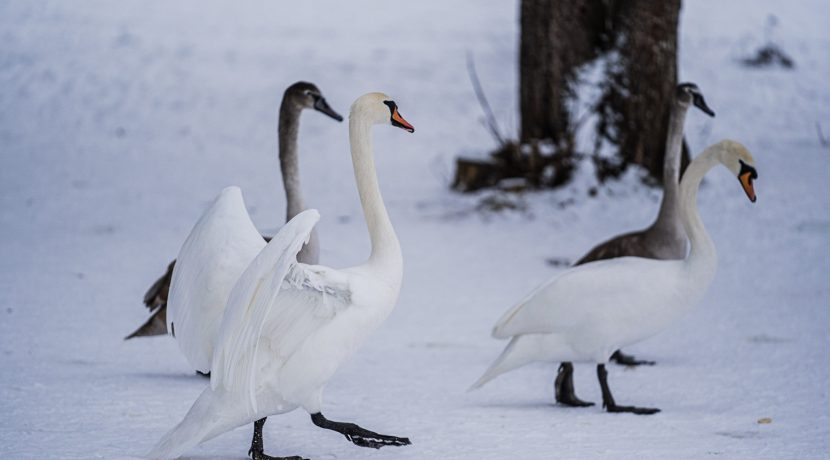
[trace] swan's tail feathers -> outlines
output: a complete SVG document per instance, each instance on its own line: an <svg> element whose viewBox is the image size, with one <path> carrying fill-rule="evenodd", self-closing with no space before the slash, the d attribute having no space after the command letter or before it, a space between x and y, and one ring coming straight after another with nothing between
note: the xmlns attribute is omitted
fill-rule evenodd
<svg viewBox="0 0 830 460"><path fill-rule="evenodd" d="M145 323L124 339L127 340L137 337L154 336L167 334L166 315L166 303L156 310Z"/></svg>
<svg viewBox="0 0 830 460"><path fill-rule="evenodd" d="M519 314L530 299L531 295L528 298L524 299L519 303L508 310L498 321L492 329L491 334L493 338L502 339L509 338L517 334L513 325L514 320Z"/></svg>
<svg viewBox="0 0 830 460"><path fill-rule="evenodd" d="M200 396L193 405L183 420L166 434L162 438L151 451L146 454L145 458L154 460L173 459L177 458L207 439L215 429L214 422L218 419L210 412L214 396L209 386Z"/></svg>
<svg viewBox="0 0 830 460"><path fill-rule="evenodd" d="M528 336L517 336L512 338L501 354L486 371L467 391L471 391L480 388L491 380L500 375L507 372L525 365L535 360L535 354L533 344L535 340Z"/></svg>

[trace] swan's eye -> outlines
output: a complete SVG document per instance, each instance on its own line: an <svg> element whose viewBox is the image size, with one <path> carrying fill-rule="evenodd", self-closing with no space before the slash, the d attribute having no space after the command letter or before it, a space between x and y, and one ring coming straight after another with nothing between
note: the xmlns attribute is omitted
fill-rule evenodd
<svg viewBox="0 0 830 460"><path fill-rule="evenodd" d="M739 173L739 177L746 175L749 175L750 179L754 180L758 177L756 169L743 161L739 159L740 168Z"/></svg>

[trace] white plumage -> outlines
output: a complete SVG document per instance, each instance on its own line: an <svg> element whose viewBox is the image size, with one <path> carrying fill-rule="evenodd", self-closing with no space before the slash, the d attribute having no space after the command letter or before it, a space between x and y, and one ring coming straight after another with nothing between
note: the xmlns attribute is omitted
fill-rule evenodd
<svg viewBox="0 0 830 460"><path fill-rule="evenodd" d="M523 301L508 311L495 325L492 334L496 339L512 338L509 348L473 387L478 388L497 375L535 361L552 362L570 361L604 363L616 349L639 342L659 332L695 304L708 283L707 277L690 280L682 261L661 261L631 257L589 263L573 268L533 292Z"/></svg>
<svg viewBox="0 0 830 460"><path fill-rule="evenodd" d="M172 331L181 350L193 368L205 373L210 372L215 338L232 288L246 268L266 244L249 217L239 187L226 187L197 222L181 248L173 274L168 302L167 327Z"/></svg>
<svg viewBox="0 0 830 460"><path fill-rule="evenodd" d="M181 423L166 435L147 456L151 458L175 458L201 442L238 426L301 407L318 417L320 426L342 432L356 444L372 447L409 444L408 440L365 431L350 433L355 425L323 420L321 413L323 387L342 363L388 315L396 303L402 276L401 249L385 208L377 182L371 146L371 125L399 120L404 123L390 97L375 92L359 98L351 107L350 138L356 179L372 244L372 254L366 263L342 270L297 262L297 255L320 216L315 210L304 211L289 221L266 246L248 218L238 188L227 188L195 226L182 249L174 277L170 309L177 312L171 322L189 320L186 335L180 336L180 324L175 324L177 337L185 353L201 360L210 352L211 385L205 389ZM217 278L226 279L235 276L233 286L211 285ZM228 306L217 307L224 296Z"/></svg>
<svg viewBox="0 0 830 460"><path fill-rule="evenodd" d="M696 208L696 195L701 179L714 165L723 164L737 175L751 200L755 199L752 181L756 176L751 155L742 145L732 141L723 141L710 147L690 164L681 183L681 219L691 243L691 252L685 260L662 260L628 257L592 262L572 268L537 289L517 305L506 312L496 324L492 333L495 338L512 338L503 352L471 389L480 387L496 376L534 361L557 362L563 361L605 363L615 350L643 340L663 330L698 302L705 293L715 274L717 263L715 247L704 228Z"/></svg>

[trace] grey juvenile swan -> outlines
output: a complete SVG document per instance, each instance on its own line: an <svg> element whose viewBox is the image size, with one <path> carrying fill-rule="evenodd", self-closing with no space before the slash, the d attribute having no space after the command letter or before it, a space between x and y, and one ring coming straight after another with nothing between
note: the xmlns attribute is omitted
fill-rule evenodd
<svg viewBox="0 0 830 460"><path fill-rule="evenodd" d="M344 118L329 106L318 87L311 83L301 81L293 84L285 90L279 111L278 134L280 164L287 204L286 222L304 210L305 206L300 185L298 150L298 135L301 110L312 108L340 122ZM125 339L144 336L167 335L167 304L172 274L175 264L175 259L169 265L165 274L161 277L149 288L144 297L144 303L153 313L147 321ZM311 238L298 255L298 261L313 264L318 263L319 253L319 243L316 232L312 232ZM264 236L265 240L270 241L269 237Z"/></svg>
<svg viewBox="0 0 830 460"><path fill-rule="evenodd" d="M692 104L713 118L716 114L708 107L698 87L693 83L682 83L677 86L675 103L671 112L665 152L663 178L664 184L664 192L658 216L652 225L643 230L619 235L596 246L574 264L576 266L595 261L629 256L665 260L675 260L685 258L687 249L686 238L679 215L679 176L684 126L687 110ZM572 362L563 362L559 368L555 384L556 402L573 406L583 406L588 404L578 399L574 393ZM620 364L629 365L654 364L653 361L638 360L617 350L610 358Z"/></svg>

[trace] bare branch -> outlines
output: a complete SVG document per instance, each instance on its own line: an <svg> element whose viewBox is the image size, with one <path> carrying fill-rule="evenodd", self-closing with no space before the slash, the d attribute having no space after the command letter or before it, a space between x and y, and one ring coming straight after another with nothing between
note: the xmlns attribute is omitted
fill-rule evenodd
<svg viewBox="0 0 830 460"><path fill-rule="evenodd" d="M468 74L470 79L476 96L481 108L484 113L487 126L491 134L501 148L506 144L500 132L496 119L485 95L482 87L478 78L472 53L468 51L467 56L467 66Z"/></svg>
<svg viewBox="0 0 830 460"><path fill-rule="evenodd" d="M819 140L822 147L830 147L830 142L824 135L821 126L819 122L816 122L816 127Z"/></svg>

